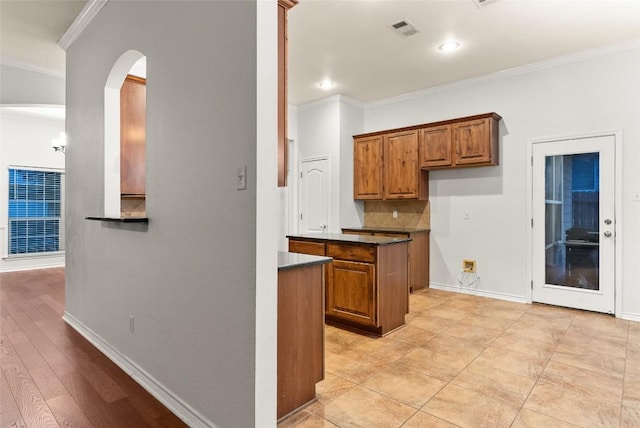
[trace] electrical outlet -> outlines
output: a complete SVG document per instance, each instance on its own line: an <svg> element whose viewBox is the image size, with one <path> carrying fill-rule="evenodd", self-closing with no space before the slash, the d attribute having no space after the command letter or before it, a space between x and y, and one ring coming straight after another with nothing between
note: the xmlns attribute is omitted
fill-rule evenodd
<svg viewBox="0 0 640 428"><path fill-rule="evenodd" d="M475 273L476 271L476 261L474 260L469 260L465 259L462 264L463 266L463 270L464 272L468 272Z"/></svg>
<svg viewBox="0 0 640 428"><path fill-rule="evenodd" d="M131 315L129 317L129 327L130 333L134 333L134 317L135 316Z"/></svg>
<svg viewBox="0 0 640 428"><path fill-rule="evenodd" d="M399 217L398 216L398 210L396 210L394 209L392 213L392 217L395 218Z"/></svg>

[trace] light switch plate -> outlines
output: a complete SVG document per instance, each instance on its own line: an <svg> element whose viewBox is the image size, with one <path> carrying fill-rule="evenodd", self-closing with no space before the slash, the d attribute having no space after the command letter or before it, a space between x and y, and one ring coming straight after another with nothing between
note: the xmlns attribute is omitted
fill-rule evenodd
<svg viewBox="0 0 640 428"><path fill-rule="evenodd" d="M247 186L246 185L246 171L247 165L243 165L237 168L237 190L245 190Z"/></svg>

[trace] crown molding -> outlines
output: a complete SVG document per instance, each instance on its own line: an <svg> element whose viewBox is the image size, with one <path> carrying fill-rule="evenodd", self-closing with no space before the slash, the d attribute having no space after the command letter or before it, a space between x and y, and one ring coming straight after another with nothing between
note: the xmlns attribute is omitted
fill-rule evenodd
<svg viewBox="0 0 640 428"><path fill-rule="evenodd" d="M63 71L53 69L39 66L35 65L11 58L7 57L0 57L0 65L14 68L19 69L26 71L39 73L58 78L65 78L65 72Z"/></svg>
<svg viewBox="0 0 640 428"><path fill-rule="evenodd" d="M106 4L110 0L89 0L73 22L59 40L58 45L66 51L98 13Z"/></svg>
<svg viewBox="0 0 640 428"><path fill-rule="evenodd" d="M640 39L633 39L622 42L578 52L550 59L492 73L485 75L462 80L425 89L382 99L365 104L365 108L376 108L411 100L455 89L477 85L502 79L526 74L552 68L597 58L621 52L633 50L640 48Z"/></svg>
<svg viewBox="0 0 640 428"><path fill-rule="evenodd" d="M359 108L363 108L367 105L352 98L350 98L342 94L336 94L300 105L297 106L299 111L303 111L320 106L325 104L334 103L342 103L350 105Z"/></svg>

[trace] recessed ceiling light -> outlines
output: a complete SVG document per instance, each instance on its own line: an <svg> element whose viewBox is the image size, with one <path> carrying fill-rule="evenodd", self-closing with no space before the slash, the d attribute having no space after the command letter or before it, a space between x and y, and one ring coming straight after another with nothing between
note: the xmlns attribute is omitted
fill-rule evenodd
<svg viewBox="0 0 640 428"><path fill-rule="evenodd" d="M453 41L447 41L441 44L438 48L440 51L445 52L451 52L456 50L460 47L460 43L452 40Z"/></svg>
<svg viewBox="0 0 640 428"><path fill-rule="evenodd" d="M318 83L318 87L324 90L329 90L335 87L336 85L336 83L328 79L326 79Z"/></svg>

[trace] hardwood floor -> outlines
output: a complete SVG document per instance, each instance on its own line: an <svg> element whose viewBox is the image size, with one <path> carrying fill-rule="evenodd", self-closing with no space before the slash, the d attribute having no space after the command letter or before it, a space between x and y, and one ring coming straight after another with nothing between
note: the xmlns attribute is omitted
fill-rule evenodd
<svg viewBox="0 0 640 428"><path fill-rule="evenodd" d="M0 428L78 427L113 428L149 427L156 428L186 427L186 425L61 319L64 311L64 268L0 273L0 310L1 322L0 345L0 363L2 374L0 378Z"/></svg>

